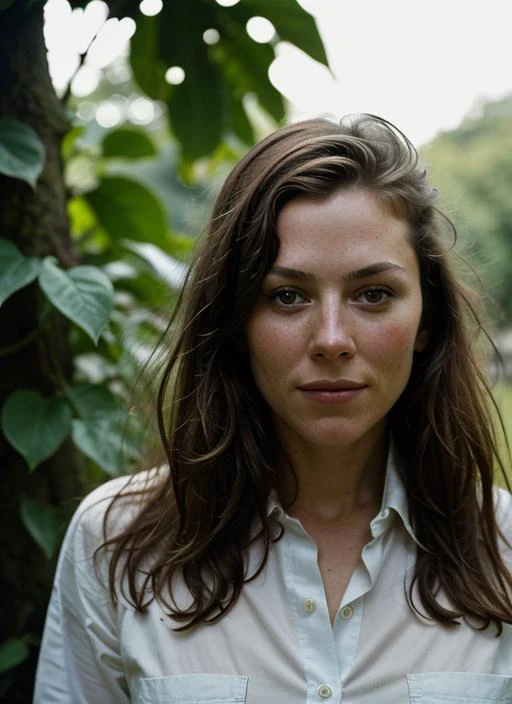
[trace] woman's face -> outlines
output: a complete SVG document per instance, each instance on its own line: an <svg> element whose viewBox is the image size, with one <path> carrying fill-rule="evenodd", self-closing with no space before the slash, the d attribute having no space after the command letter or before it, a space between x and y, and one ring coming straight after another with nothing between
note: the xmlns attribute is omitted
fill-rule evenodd
<svg viewBox="0 0 512 704"><path fill-rule="evenodd" d="M281 211L276 225L280 244L278 257L263 281L261 292L247 323L246 334L252 371L256 385L271 408L278 438L285 443L346 447L364 440L372 441L385 430L387 414L402 393L410 376L414 352L425 348L427 333L421 329L422 302L418 262L408 236L409 225L386 208L371 192L350 187L325 197L301 196L291 201Z"/></svg>

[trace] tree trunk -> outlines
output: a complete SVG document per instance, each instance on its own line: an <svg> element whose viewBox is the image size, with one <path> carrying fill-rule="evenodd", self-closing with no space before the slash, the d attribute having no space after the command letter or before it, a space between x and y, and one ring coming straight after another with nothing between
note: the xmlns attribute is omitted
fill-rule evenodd
<svg viewBox="0 0 512 704"><path fill-rule="evenodd" d="M35 190L20 180L0 176L0 236L15 243L24 254L39 256L54 255L64 266L77 263L70 239L66 208L66 195L60 153L61 139L69 127L64 110L55 93L49 76L43 32L43 11L41 1L25 9L28 3L17 0L9 9L0 13L0 117L24 121L36 130L46 149L45 167ZM47 560L27 532L20 519L20 502L23 497L32 497L71 510L76 498L83 493L84 479L79 457L70 442L66 441L56 454L29 475L24 461L0 434L0 465L2 469L0 500L2 511L0 602L2 606L0 618L0 642L13 637L26 637L31 646L31 657L22 665L8 672L0 683L0 698L6 695L8 702L30 702L37 651L37 640L41 631L49 595L54 563ZM14 353L0 356L0 407L13 391L24 388L36 390L48 397L59 393L55 369L68 378L71 372L67 321L55 312L40 335ZM35 282L9 298L0 310L0 349L17 344L38 326L43 296Z"/></svg>

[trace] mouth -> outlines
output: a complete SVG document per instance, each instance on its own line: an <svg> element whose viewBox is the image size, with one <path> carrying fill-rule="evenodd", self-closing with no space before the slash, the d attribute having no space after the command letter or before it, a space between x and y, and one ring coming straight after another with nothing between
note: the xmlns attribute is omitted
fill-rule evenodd
<svg viewBox="0 0 512 704"><path fill-rule="evenodd" d="M360 390L366 387L366 384L365 384L349 380L340 379L342 380L317 380L300 385L300 389L304 391L317 391L336 392L340 392L356 390Z"/></svg>
<svg viewBox="0 0 512 704"><path fill-rule="evenodd" d="M360 394L367 388L365 384L347 380L332 381L328 380L319 380L300 385L299 390L309 399L320 403L331 404L337 404L349 401Z"/></svg>

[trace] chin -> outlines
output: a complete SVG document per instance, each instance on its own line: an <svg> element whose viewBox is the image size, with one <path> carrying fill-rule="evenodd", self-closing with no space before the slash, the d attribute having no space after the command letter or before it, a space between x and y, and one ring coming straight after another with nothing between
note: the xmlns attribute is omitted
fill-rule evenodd
<svg viewBox="0 0 512 704"><path fill-rule="evenodd" d="M346 427L340 428L338 423L338 426L318 428L315 433L314 429L310 428L302 434L303 441L319 447L332 448L336 447L345 448L349 446L354 445L364 439L368 440L382 431L381 424L367 428L354 428Z"/></svg>

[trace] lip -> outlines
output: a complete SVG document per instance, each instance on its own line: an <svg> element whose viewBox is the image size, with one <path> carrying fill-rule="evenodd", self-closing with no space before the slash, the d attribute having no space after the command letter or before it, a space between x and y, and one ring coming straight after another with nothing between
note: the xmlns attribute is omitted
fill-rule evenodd
<svg viewBox="0 0 512 704"><path fill-rule="evenodd" d="M309 382L300 386L299 389L309 400L324 404L341 404L349 401L359 395L366 387L366 385L348 380L339 380L335 381L325 380L318 380L313 382Z"/></svg>
<svg viewBox="0 0 512 704"><path fill-rule="evenodd" d="M367 385L355 381L343 379L335 380L321 379L299 385L299 388L304 391L330 391L339 392L353 390L359 390L365 388Z"/></svg>

